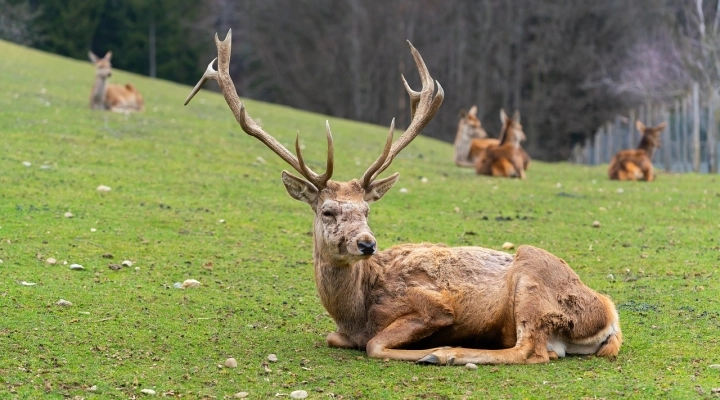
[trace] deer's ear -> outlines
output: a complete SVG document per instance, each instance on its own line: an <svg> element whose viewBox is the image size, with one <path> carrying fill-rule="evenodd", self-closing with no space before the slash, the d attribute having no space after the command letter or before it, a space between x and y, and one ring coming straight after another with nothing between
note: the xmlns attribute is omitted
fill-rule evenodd
<svg viewBox="0 0 720 400"><path fill-rule="evenodd" d="M112 57L112 51L108 51L105 55L104 58L108 61L110 61Z"/></svg>
<svg viewBox="0 0 720 400"><path fill-rule="evenodd" d="M88 55L91 62L96 63L97 63L98 59L99 59L92 51L88 51Z"/></svg>
<svg viewBox="0 0 720 400"><path fill-rule="evenodd" d="M636 120L636 128L640 133L644 133L645 128L646 128L644 124L639 120Z"/></svg>
<svg viewBox="0 0 720 400"><path fill-rule="evenodd" d="M473 115L471 116L476 116L477 114L477 106L475 105L473 105L468 112L468 114Z"/></svg>
<svg viewBox="0 0 720 400"><path fill-rule="evenodd" d="M500 112L500 116L501 122L503 126L506 124L508 117L508 116L503 108L502 110L501 108Z"/></svg>
<svg viewBox="0 0 720 400"><path fill-rule="evenodd" d="M657 131L661 131L664 130L667 124L666 122L663 122L652 128Z"/></svg>
<svg viewBox="0 0 720 400"><path fill-rule="evenodd" d="M383 197L392 187L396 183L399 178L399 173L395 173L389 177L373 182L365 189L364 200L369 203L376 201Z"/></svg>
<svg viewBox="0 0 720 400"><path fill-rule="evenodd" d="M302 201L310 205L317 199L318 193L317 188L310 183L293 175L286 171L282 171L282 180L289 195L296 200Z"/></svg>

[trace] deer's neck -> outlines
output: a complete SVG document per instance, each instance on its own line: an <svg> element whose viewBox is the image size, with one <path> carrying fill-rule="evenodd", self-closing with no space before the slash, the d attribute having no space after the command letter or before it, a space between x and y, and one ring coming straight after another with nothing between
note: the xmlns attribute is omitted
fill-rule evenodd
<svg viewBox="0 0 720 400"><path fill-rule="evenodd" d="M655 151L656 147L646 136L643 136L640 141L637 148L639 150L643 150L647 153L649 158L652 159L653 156Z"/></svg>
<svg viewBox="0 0 720 400"><path fill-rule="evenodd" d="M105 96L107 88L107 78L99 75L96 75L94 84L91 93L90 100L92 108L98 108L100 109L105 108Z"/></svg>
<svg viewBox="0 0 720 400"><path fill-rule="evenodd" d="M349 263L344 263L333 260L325 256L316 250L314 258L314 268L316 285L320 299L324 307L336 323L339 331L352 338L364 335L367 328L367 303L372 284L376 276L376 265L371 259Z"/></svg>

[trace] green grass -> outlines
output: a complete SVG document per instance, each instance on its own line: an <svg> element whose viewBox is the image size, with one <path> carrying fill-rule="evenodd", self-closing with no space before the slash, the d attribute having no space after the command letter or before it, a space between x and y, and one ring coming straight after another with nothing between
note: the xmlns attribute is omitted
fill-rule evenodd
<svg viewBox="0 0 720 400"><path fill-rule="evenodd" d="M135 83L146 99L147 111L129 116L88 110L88 97L93 78L93 66L0 42L0 345L0 398L129 398L148 388L189 398L225 398L243 390L257 399L304 389L314 398L338 397L347 398L713 398L712 389L720 387L720 370L708 366L720 363L720 234L720 185L716 175L660 175L653 184L609 182L604 168L532 162L527 181L491 179L453 166L451 145L420 137L397 158L388 172L400 171L402 179L382 201L372 206L371 225L382 249L398 243L423 241L499 248L505 241L542 247L567 260L587 285L612 297L618 306L626 343L616 360L574 356L541 366L483 366L473 371L460 367L432 367L370 359L362 352L326 348L323 337L335 327L318 301L312 278L311 209L287 195L280 181L280 171L288 167L260 143L241 132L220 95L203 90L187 108L181 105L191 88L116 71L111 81ZM282 142L290 145L297 129L301 132L310 165L323 169L325 153L323 116L247 100L248 111ZM336 145L336 181L359 177L381 150L387 128L330 118ZM190 277L203 282L199 289L178 290L172 286ZM131 259L135 266L114 271L107 265ZM218 368L228 356L237 358L237 369ZM262 365L270 352L279 357L267 373ZM71 308L54 305L61 298L73 302ZM110 193L97 193L99 184L113 187ZM85 271L70 271L70 263L83 264ZM47 257L57 258L59 265L46 265Z"/></svg>

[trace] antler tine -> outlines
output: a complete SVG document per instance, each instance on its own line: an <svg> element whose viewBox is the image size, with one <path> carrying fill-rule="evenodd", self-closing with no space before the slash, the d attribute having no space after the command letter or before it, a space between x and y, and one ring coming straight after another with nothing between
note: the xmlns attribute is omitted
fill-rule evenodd
<svg viewBox="0 0 720 400"><path fill-rule="evenodd" d="M408 40L407 42L417 67L422 84L421 92L413 91L403 76L402 77L406 90L410 98L411 104L411 123L405 131L397 141L393 143L388 154L384 153L371 167L375 167L375 164L380 164L376 171L372 172L368 180L368 175L369 169L363 178L365 188L381 173L389 166L397 154L411 142L433 118L444 100L444 91L439 82L433 80L420 54Z"/></svg>
<svg viewBox="0 0 720 400"><path fill-rule="evenodd" d="M225 39L221 41L216 32L215 41L218 52L218 71L212 70L212 65L215 61L211 62L203 76L193 89L186 100L185 105L190 101L208 79L213 79L217 81L227 104L235 116L236 120L247 134L259 140L302 175L320 190L324 189L332 173L332 139L328 130L329 151L328 160L328 169L323 175L319 176L302 163L297 158L272 136L267 133L250 117L238 95L236 89L229 72L232 36L231 28L227 34ZM302 158L298 150L298 157Z"/></svg>
<svg viewBox="0 0 720 400"><path fill-rule="evenodd" d="M362 185L364 188L368 187L373 180L377 177L376 173L380 167L384 164L390 152L393 142L394 127L395 119L393 118L391 122L389 132L383 152L379 158L368 168L361 179Z"/></svg>
<svg viewBox="0 0 720 400"><path fill-rule="evenodd" d="M297 157L301 171L299 171L306 179L319 189L326 187L327 182L330 178L332 176L334 163L334 152L333 141L328 121L326 119L326 132L328 144L328 154L326 164L326 171L321 176L311 170L307 167L302 156L299 141L299 131L296 137L295 145Z"/></svg>

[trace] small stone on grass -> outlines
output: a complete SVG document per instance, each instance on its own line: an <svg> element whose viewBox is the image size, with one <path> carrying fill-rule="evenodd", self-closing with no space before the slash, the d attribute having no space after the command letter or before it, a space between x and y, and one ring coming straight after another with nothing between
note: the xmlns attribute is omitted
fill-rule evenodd
<svg viewBox="0 0 720 400"><path fill-rule="evenodd" d="M224 363L224 366L228 368L236 368L238 365L237 361L233 358L232 357L227 359L226 359Z"/></svg>
<svg viewBox="0 0 720 400"><path fill-rule="evenodd" d="M470 370L474 370L478 369L478 366L476 364L472 363L467 363L465 366L466 369Z"/></svg>
<svg viewBox="0 0 720 400"><path fill-rule="evenodd" d="M68 218L72 218L75 216L70 212L69 211L64 213L64 217Z"/></svg>
<svg viewBox="0 0 720 400"><path fill-rule="evenodd" d="M182 288L196 288L200 286L201 284L200 282L194 279L186 279L182 284Z"/></svg>
<svg viewBox="0 0 720 400"><path fill-rule="evenodd" d="M111 187L104 185L99 185L96 190L99 192L107 192L111 191Z"/></svg>
<svg viewBox="0 0 720 400"><path fill-rule="evenodd" d="M154 395L157 393L153 390L151 389L142 389L140 392L144 394L150 395Z"/></svg>
<svg viewBox="0 0 720 400"><path fill-rule="evenodd" d="M269 354L267 358L269 361L273 362L277 362L278 360L277 356L274 354Z"/></svg>
<svg viewBox="0 0 720 400"><path fill-rule="evenodd" d="M56 305L66 307L72 306L72 303L69 301L62 299L60 299L56 304Z"/></svg>
<svg viewBox="0 0 720 400"><path fill-rule="evenodd" d="M505 242L504 244L503 242L502 249L505 250L509 250L514 248L516 246L513 243L509 242Z"/></svg>
<svg viewBox="0 0 720 400"><path fill-rule="evenodd" d="M126 267L130 267L134 264L129 260L124 260L121 264L122 266Z"/></svg>
<svg viewBox="0 0 720 400"><path fill-rule="evenodd" d="M233 397L236 398L245 398L249 396L249 393L247 392L237 392L239 393L235 393Z"/></svg>
<svg viewBox="0 0 720 400"><path fill-rule="evenodd" d="M57 262L58 261L54 258L51 257L46 260L47 265L48 264L51 265L55 265Z"/></svg>
<svg viewBox="0 0 720 400"><path fill-rule="evenodd" d="M78 264L71 264L69 268L72 270L84 270L84 267L82 265Z"/></svg>
<svg viewBox="0 0 720 400"><path fill-rule="evenodd" d="M593 221L592 226L592 227L596 228L599 228L601 224L600 223L600 222L596 220L597 221Z"/></svg>
<svg viewBox="0 0 720 400"><path fill-rule="evenodd" d="M308 393L304 390L297 390L290 393L290 397L294 399L304 399L308 397Z"/></svg>

